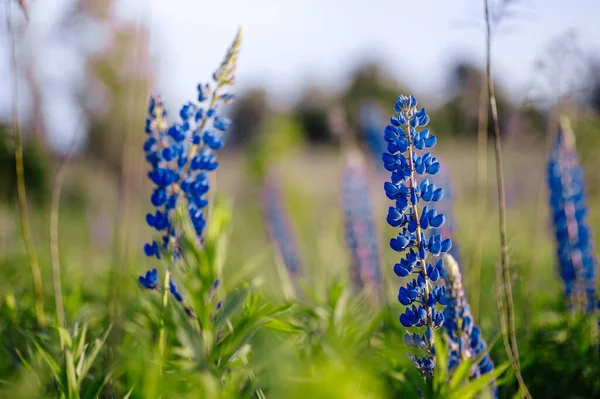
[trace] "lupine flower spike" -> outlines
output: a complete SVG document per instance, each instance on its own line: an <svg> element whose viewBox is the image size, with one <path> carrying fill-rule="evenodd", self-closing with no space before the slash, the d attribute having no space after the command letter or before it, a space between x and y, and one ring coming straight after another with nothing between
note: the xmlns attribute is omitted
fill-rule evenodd
<svg viewBox="0 0 600 399"><path fill-rule="evenodd" d="M394 267L394 272L400 277L416 277L399 289L398 300L407 308L400 317L400 321L403 326L417 332L407 332L404 338L407 345L425 351L425 356L410 356L414 364L427 376L432 375L435 366L434 331L444 324L444 315L437 307L446 303L445 287L432 285L443 276L443 261L439 257L450 250L452 244L449 238L444 239L440 234L427 236L426 231L431 228L440 228L445 220L444 214L438 214L433 204L443 198L443 190L434 186L426 177L418 182L417 176L434 175L440 170L439 161L428 152L422 155L417 154L422 150L433 147L436 143L436 138L426 129L417 132L418 127L427 125L429 118L424 108L417 110L417 101L415 97L399 96L394 108L397 114L391 117L390 124L385 129L384 136L387 143L387 151L382 154L383 165L391 174L391 181L385 182L384 189L388 198L395 201L395 205L389 208L387 222L393 227L400 228L400 233L390 241L391 248L404 255ZM419 203L430 203L421 209Z"/></svg>
<svg viewBox="0 0 600 399"><path fill-rule="evenodd" d="M378 168L380 165L378 162L381 155L385 150L387 144L381 134L382 129L384 129L386 125L386 113L379 104L373 101L368 101L361 104L359 112L360 124L364 138L368 147L368 152L374 161L377 161Z"/></svg>
<svg viewBox="0 0 600 399"><path fill-rule="evenodd" d="M279 254L291 277L298 277L302 272L302 262L299 253L295 236L279 190L274 178L275 177L269 176L264 184L262 199L265 224L269 238L275 245Z"/></svg>
<svg viewBox="0 0 600 399"><path fill-rule="evenodd" d="M179 121L168 126L166 119L167 115L161 96L153 96L150 101L145 129L147 138L143 146L150 169L147 175L155 186L150 199L155 209L154 213L149 213L146 217L147 224L159 233L160 238L144 245L144 251L147 256L160 259L164 255L171 257L174 262L180 257L178 241L183 232L184 220L176 215L187 215L199 242L201 242L206 222L204 210L208 203L207 194L210 187L208 174L219 166L215 152L225 145L224 134L228 129L230 124L229 119L218 113L218 105L232 101L233 95L224 91L234 83L237 59L241 40L241 29L220 67L213 73L213 83L198 84L198 102L184 104L179 113ZM180 303L183 298L170 278L165 278L165 284L169 283L169 290ZM140 277L140 282L147 288Z"/></svg>
<svg viewBox="0 0 600 399"><path fill-rule="evenodd" d="M450 352L448 367L452 371L464 360L474 361L483 353L485 353L479 362L472 367L470 374L471 380L490 372L494 369L494 364L486 352L487 346L481 335L481 329L474 323L463 287L459 266L454 258L446 253L443 258L444 262L444 276L446 291L446 306L444 310L444 329L448 339ZM497 388L493 386L494 396L497 398Z"/></svg>
<svg viewBox="0 0 600 399"><path fill-rule="evenodd" d="M565 295L571 309L583 308L588 312L593 312L595 303L595 288L596 264L592 244L592 235L587 222L587 204L583 172L575 146L575 139L569 125L568 120L563 117L550 154L547 171L548 184L550 195L549 202L557 246L556 250L560 269L560 274L564 284Z"/></svg>
<svg viewBox="0 0 600 399"><path fill-rule="evenodd" d="M377 230L377 225L373 216L373 206L370 194L369 179L366 162L360 152L349 150L346 154L341 180L342 207L344 214L344 225L346 244L351 256L351 269L356 286L360 288L366 288L372 299L378 299L382 283L380 250L379 245L379 238Z"/></svg>
<svg viewBox="0 0 600 399"><path fill-rule="evenodd" d="M456 218L454 212L454 189L449 169L441 162L442 166L439 173L432 178L432 182L437 186L443 189L443 197L437 204L437 210L445 215L446 221L440 228L434 228L430 230L430 235L438 234L439 233L448 238L452 239L452 246L449 252L459 263L460 261L460 251L455 239L456 223Z"/></svg>

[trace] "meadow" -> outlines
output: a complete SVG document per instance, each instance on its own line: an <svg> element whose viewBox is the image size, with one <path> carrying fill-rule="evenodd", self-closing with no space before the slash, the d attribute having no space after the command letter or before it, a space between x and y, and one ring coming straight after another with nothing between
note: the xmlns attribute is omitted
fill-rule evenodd
<svg viewBox="0 0 600 399"><path fill-rule="evenodd" d="M358 124L338 106L322 112L335 139L323 145L304 140L294 116L279 112L243 145L225 145L232 122L221 109L234 99L241 29L208 83L198 84L193 103L167 104L155 93L135 114L147 113L124 138L108 152L118 167L100 163L98 158L68 154L43 165L52 177L42 189L24 175L37 155L23 144L18 121L1 133L0 154L17 166L2 175L8 199L0 204L0 398L358 398L600 398L600 365L596 251L600 244L600 214L597 172L597 116L565 100L541 115L546 132L528 132L498 119L490 71L478 75L482 101L492 100L491 120L470 136L438 127L452 120L452 107L430 110L427 104L400 93L371 124ZM45 193L45 200L32 200L32 191ZM498 159L502 162L503 181L499 182Z"/></svg>
<svg viewBox="0 0 600 399"><path fill-rule="evenodd" d="M397 256L384 245L394 230L384 224L386 199L378 195L385 177L376 163L368 165L372 174L371 191L380 234L385 303L374 309L353 285L340 205L339 180L343 163L338 150L300 150L270 166L285 177L280 183L305 270L296 279L297 295L290 297L281 271L286 269L266 233L261 198L261 189L248 174L248 157L242 153L224 153L216 180L222 225L214 226L214 246L224 246L217 257L222 269L219 297L236 308L229 310L232 323L256 313L260 321L253 334L241 332L248 358L224 373L191 354L196 344L177 325L186 321L173 305L166 313L168 328L164 372L159 376L155 345L159 328L159 295L139 288L136 277L158 263L145 258L141 250L149 231L143 217L148 207L149 184L139 194L138 214L130 215L127 263L114 265L117 195L103 190L93 202L103 204L95 209L60 208L59 240L66 321L64 332L91 351L96 340L105 338L79 391L64 397L98 397L94 390L100 388L100 397L255 397L259 389L265 397L365 398L410 397L415 394L404 373L412 367L406 356L402 327L397 321L402 309L396 298L400 279L391 271ZM542 150L507 148L507 181L515 197L508 209L508 227L518 336L526 381L534 397L594 397L598 391L596 346L592 344L596 324L568 314L565 309L562 284L558 274L543 176L546 157ZM34 209L31 218L43 276L48 328L36 328L31 282L15 209L5 209L3 217L2 257L3 327L2 377L4 397L55 397L60 392L50 362L59 373L68 372L56 327L50 263L49 209ZM472 142L438 147L454 178L457 230L454 239L463 255L465 282L474 315L491 345L492 358L498 365L507 361L500 337L495 290L495 268L499 255L493 167L489 169L486 219L478 219L471 200L476 190L476 167L470 154L477 150ZM512 397L517 391L512 375L505 371L500 388L500 397ZM481 246L480 275L471 267L470 255ZM592 205L590 225L598 226L600 210ZM72 165L68 173L76 180L79 167ZM532 172L523 185L520 169ZM587 373L589 379L574 386L581 373ZM77 336L84 327L88 330L83 338ZM103 185L100 177L91 186ZM184 267L182 277L192 273Z"/></svg>

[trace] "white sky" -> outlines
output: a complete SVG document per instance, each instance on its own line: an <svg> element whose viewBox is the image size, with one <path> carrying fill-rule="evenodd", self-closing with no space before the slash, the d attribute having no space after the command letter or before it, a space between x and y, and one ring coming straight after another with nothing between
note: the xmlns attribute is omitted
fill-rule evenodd
<svg viewBox="0 0 600 399"><path fill-rule="evenodd" d="M448 68L454 58L463 56L481 64L484 55L483 18L482 1L468 0L370 0L366 1L348 0L123 0L118 3L119 16L141 21L151 27L152 63L158 74L154 90L162 93L173 110L192 96L198 81L207 79L221 60L238 27L243 25L244 37L238 71L239 90L256 85L263 85L278 103L289 104L309 85L316 84L334 89L342 87L358 64L368 59L380 60L387 70L416 93L425 95L433 101L444 99ZM496 36L493 49L493 64L496 77L507 90L516 97L522 96L534 74L534 61L554 37L574 28L578 33L581 45L589 54L598 54L600 49L600 0L520 0L522 15L510 21ZM61 96L61 84L84 76L80 58L59 42L49 40L50 32L70 0L30 0L31 19L27 41L40 49L36 54L41 76L54 83L44 89L53 100L49 129L63 141L67 131L77 123L76 105L66 94ZM10 111L10 68L5 21L5 7L1 8L0 19L0 118L8 116ZM23 111L27 110L27 95L21 88Z"/></svg>

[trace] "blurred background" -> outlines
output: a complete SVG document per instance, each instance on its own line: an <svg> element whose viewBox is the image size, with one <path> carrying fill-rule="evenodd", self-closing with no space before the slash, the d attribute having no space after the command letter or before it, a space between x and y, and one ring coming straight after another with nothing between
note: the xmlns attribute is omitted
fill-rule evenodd
<svg viewBox="0 0 600 399"><path fill-rule="evenodd" d="M353 136L377 169L380 133L399 93L414 93L430 113L434 132L439 136L439 151L455 179L457 206L468 201L494 171L491 163L476 154L477 142L485 146L478 124L485 42L482 4L470 1L440 2L371 1L367 6L357 2L327 1L281 2L276 0L227 2L106 0L4 1L1 18L4 25L0 39L2 89L0 93L0 152L3 211L3 254L20 242L12 232L15 188L11 122L14 101L25 137L26 179L32 206L46 208L59 161L71 153L63 200L85 217L90 243L110 242L115 234L119 211L133 219L121 234L134 241L123 246L124 253L131 252L138 237L148 233L138 227L148 196L142 150L146 106L150 93L162 94L172 115L187 101L195 97L196 85L208 79L238 27L244 26L244 43L239 62L235 102L225 110L234 123L225 149L220 189L232 198L242 198L242 206L267 169L282 169L300 207L331 207L337 195L331 183L338 180L340 146L327 117L333 108L341 107ZM581 0L566 8L558 1L500 1L493 4L493 74L497 87L502 133L506 143L509 203L535 201L540 192L548 139L554 132L550 118L559 98L575 116L578 145L586 170L597 171L597 113L600 108L600 27L594 17L600 12L598 2ZM598 191L598 173L587 173L589 192ZM15 37L16 66L12 62L12 48L8 22ZM305 210L320 221L320 213Z"/></svg>
<svg viewBox="0 0 600 399"><path fill-rule="evenodd" d="M18 220L12 119L18 114L24 138L26 184L34 238L44 278L50 280L49 220L50 202L58 171L64 167L59 234L64 279L80 282L65 286L71 315L93 315L98 306L84 303L98 283L122 275L121 296L138 295L134 278L148 267L142 249L151 233L144 221L151 191L142 147L149 94L161 93L173 120L184 103L196 99L196 85L209 79L239 27L243 27L243 42L238 65L235 101L224 111L233 120L226 147L219 154L221 166L216 174L216 190L233 203L231 247L225 267L231 271L253 259L263 259L251 274L265 291L277 296L277 272L262 248L270 248L263 221L261 194L265 176L276 175L310 280L317 275L316 288L332 279L349 279L339 198L343 151L332 115L341 115L347 126L346 142L355 142L368 160L375 215L381 229L384 282L391 303L397 294L398 280L391 271L396 257L385 245L393 233L384 223L388 202L381 189L386 176L380 164L382 134L398 94L414 94L429 113L439 143L434 152L447 167L452 180L456 229L453 239L461 248L473 311L488 337L499 332L493 288L495 264L499 258L491 119L479 108L486 94L482 87L486 52L482 2L374 0L368 2L332 0L281 1L277 0L186 1L182 0L3 0L0 15L0 263L7 276L0 281L1 294L10 293L21 299L22 309L33 306ZM526 330L563 296L557 271L547 207L545 176L547 153L556 129L556 110L570 114L587 180L591 228L600 229L600 156L600 3L593 0L576 0L567 4L557 0L505 0L493 4L492 61L505 155L509 234L519 328ZM468 265L474 261L482 266L472 272Z"/></svg>

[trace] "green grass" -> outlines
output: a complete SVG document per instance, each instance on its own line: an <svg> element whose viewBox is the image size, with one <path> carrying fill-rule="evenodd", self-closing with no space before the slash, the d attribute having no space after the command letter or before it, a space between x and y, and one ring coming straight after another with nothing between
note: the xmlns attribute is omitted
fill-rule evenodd
<svg viewBox="0 0 600 399"><path fill-rule="evenodd" d="M350 287L338 192L341 161L335 150L311 150L270 163L282 178L284 193L306 269L298 284L303 290L294 301L285 301L277 267L278 259L264 232L260 201L260 187L249 177L247 157L242 152L223 155L216 184L221 199L213 217L205 253L186 252L186 266L175 273L198 317L202 329L171 301L165 312L166 348L163 360L156 350L161 318L160 293L140 290L136 276L161 264L143 257L142 245L152 234L143 223L145 210L149 210L149 186L143 183L144 192L132 194L125 256L115 256L117 190L102 173L77 162L71 166L69 185L86 188L88 201L82 206L62 205L60 216L60 251L67 326L62 333L56 327L49 254L49 209L37 208L32 213L32 225L43 274L46 315L51 324L41 329L35 326L31 280L14 208L6 207L0 211L0 302L0 339L0 397L205 398L395 398L418 397L412 366L407 359L398 317L403 307L395 300L401 281L391 271L397 255L386 245L394 230L385 225L386 200L382 187L385 177L373 171L372 189L379 221L387 304L375 309ZM568 317L564 310L545 198L543 149L507 147L505 159L509 197L508 226L517 328L525 379L534 397L592 397L599 393L600 368L593 320ZM460 245L467 295L480 309L476 317L489 343L495 341L491 353L497 366L505 363L495 299L495 267L500 258L493 169L488 170L487 211L483 217L474 213L476 185L475 145L457 142L439 148L439 153L449 166L455 183L456 242ZM439 384L418 388L432 397L468 397L476 391L450 391ZM216 295L225 301L224 311L216 312L209 286L216 275L222 276L223 286ZM501 397L514 397L517 387L509 371L501 379ZM474 280L472 260L475 245L482 245L481 278ZM600 227L600 208L595 198L590 198L590 225ZM93 343L110 329L106 341L92 360ZM74 343L62 350L59 342L68 336ZM89 362L89 371L83 376L78 361ZM589 382L573 387L582 374ZM571 350L579 360L566 359Z"/></svg>

